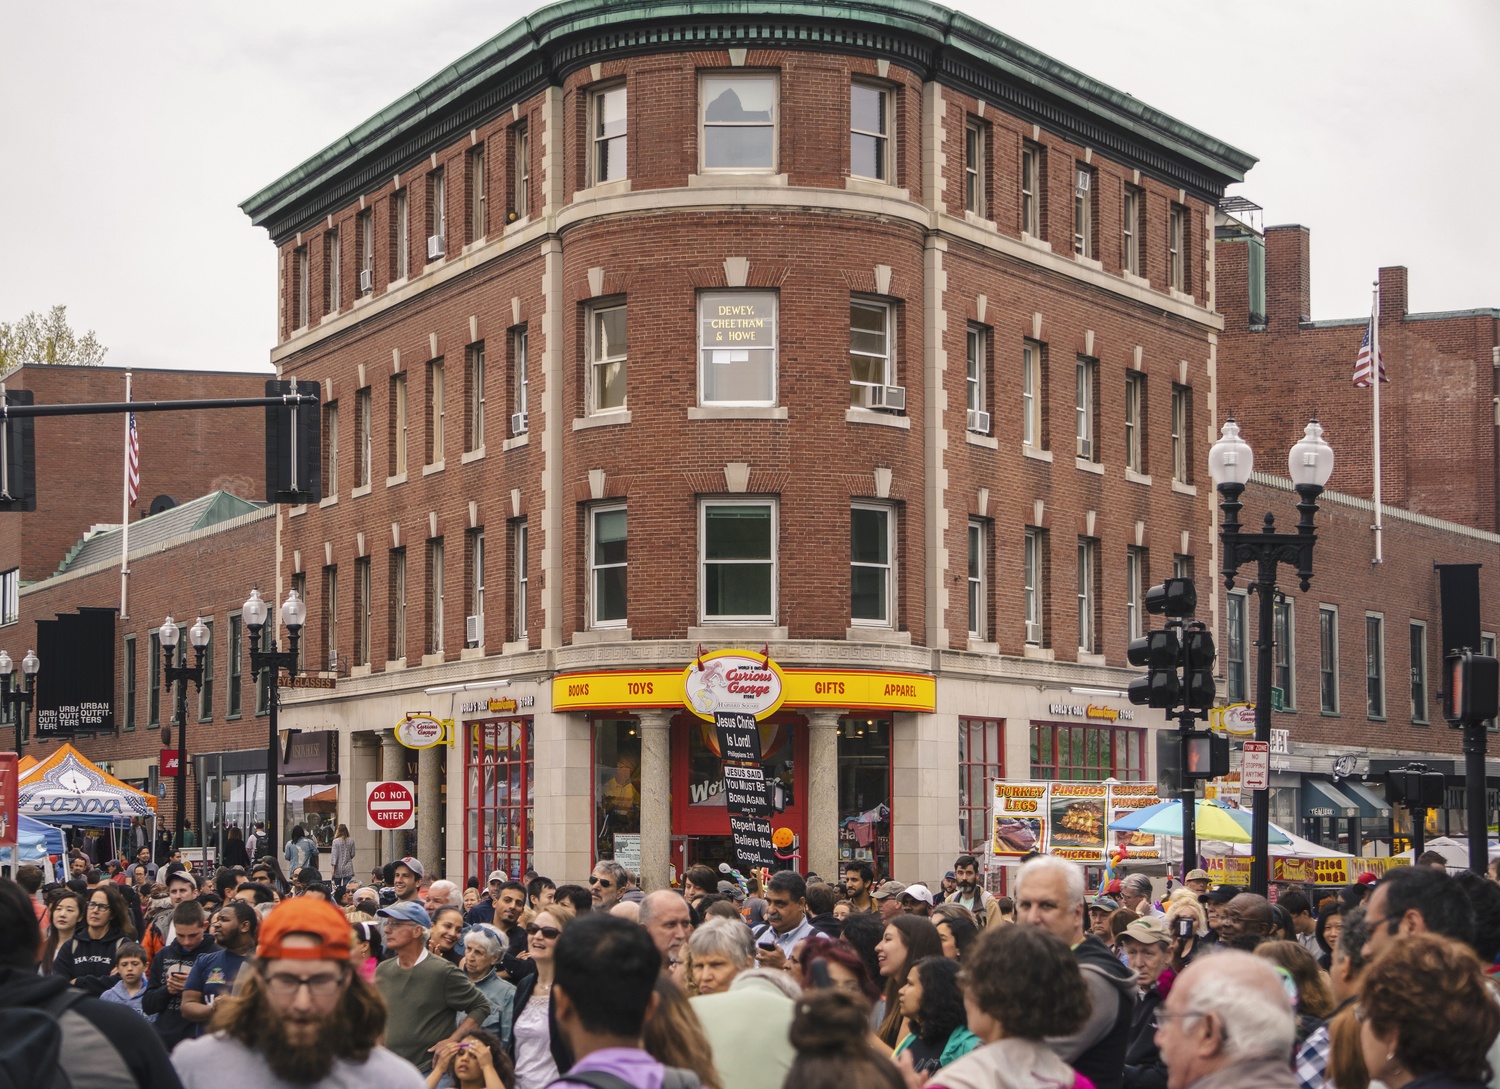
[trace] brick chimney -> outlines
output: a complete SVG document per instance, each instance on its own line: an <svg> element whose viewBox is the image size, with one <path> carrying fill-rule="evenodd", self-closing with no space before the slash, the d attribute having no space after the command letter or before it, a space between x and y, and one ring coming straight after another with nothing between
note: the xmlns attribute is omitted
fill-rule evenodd
<svg viewBox="0 0 1500 1089"><path fill-rule="evenodd" d="M1292 332L1300 321L1310 320L1310 230L1300 225L1291 224L1268 227L1265 231L1266 255L1266 299L1268 326L1274 332Z"/></svg>
<svg viewBox="0 0 1500 1089"><path fill-rule="evenodd" d="M1400 322L1408 313L1408 269L1403 266L1389 266L1379 269L1380 297L1380 311L1382 319Z"/></svg>

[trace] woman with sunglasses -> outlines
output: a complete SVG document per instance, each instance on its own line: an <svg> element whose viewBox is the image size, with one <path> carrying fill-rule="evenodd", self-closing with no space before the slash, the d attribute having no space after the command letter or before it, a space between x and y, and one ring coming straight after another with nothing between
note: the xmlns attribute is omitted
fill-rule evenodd
<svg viewBox="0 0 1500 1089"><path fill-rule="evenodd" d="M135 939L136 932L123 897L113 884L102 883L91 890L85 901L85 918L71 939L59 948L54 964L54 972L69 980L80 989L96 997L113 985L112 972L117 947L125 941Z"/></svg>
<svg viewBox="0 0 1500 1089"><path fill-rule="evenodd" d="M574 918L574 913L562 904L555 903L538 912L527 928L529 956L538 970L518 980L514 1002L514 1016L511 1052L514 1063L517 1089L542 1089L559 1075L552 1056L549 1020L550 994L554 973L553 952L558 938Z"/></svg>

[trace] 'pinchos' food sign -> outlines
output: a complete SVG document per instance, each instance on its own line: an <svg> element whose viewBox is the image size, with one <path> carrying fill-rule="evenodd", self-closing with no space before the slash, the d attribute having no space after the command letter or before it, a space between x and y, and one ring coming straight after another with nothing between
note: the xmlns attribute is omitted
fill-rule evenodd
<svg viewBox="0 0 1500 1089"><path fill-rule="evenodd" d="M1111 830L1111 825L1137 809L1156 804L1160 799L1155 784L997 780L994 784L991 851L998 858L1020 858L1037 851L1088 864L1103 865L1109 852L1120 846L1129 858L1157 860L1162 857L1158 838L1148 833Z"/></svg>

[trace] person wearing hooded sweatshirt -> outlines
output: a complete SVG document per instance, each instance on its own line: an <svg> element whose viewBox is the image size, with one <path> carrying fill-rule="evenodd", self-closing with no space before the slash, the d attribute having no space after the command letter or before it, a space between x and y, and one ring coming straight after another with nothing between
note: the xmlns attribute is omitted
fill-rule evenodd
<svg viewBox="0 0 1500 1089"><path fill-rule="evenodd" d="M116 982L112 975L118 947L135 936L127 930L129 921L124 901L113 887L102 884L89 891L85 901L85 916L70 939L59 948L53 966L54 973L90 995L99 996Z"/></svg>
<svg viewBox="0 0 1500 1089"><path fill-rule="evenodd" d="M142 1000L142 1011L155 1016L155 1027L158 1035L169 1050L183 1040L198 1036L202 1026L183 1017L181 1006L182 995L194 963L198 957L217 948L212 939L206 936L207 916L196 899L180 903L173 911L172 920L176 936L151 962L147 991Z"/></svg>

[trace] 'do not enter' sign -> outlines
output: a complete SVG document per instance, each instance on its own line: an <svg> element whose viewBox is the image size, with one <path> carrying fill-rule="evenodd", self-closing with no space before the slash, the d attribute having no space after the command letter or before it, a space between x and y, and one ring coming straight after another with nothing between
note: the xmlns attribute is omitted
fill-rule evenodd
<svg viewBox="0 0 1500 1089"><path fill-rule="evenodd" d="M369 784L367 788L367 826L372 830L387 831L411 828L415 822L415 787L411 781L383 781Z"/></svg>

